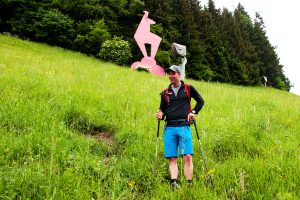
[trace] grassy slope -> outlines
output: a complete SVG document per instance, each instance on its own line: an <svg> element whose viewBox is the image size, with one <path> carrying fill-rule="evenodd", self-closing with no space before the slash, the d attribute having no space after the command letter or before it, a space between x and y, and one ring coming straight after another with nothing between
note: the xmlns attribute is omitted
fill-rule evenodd
<svg viewBox="0 0 300 200"><path fill-rule="evenodd" d="M155 189L152 188L153 167L157 122L154 116L159 104L159 92L169 84L167 79L144 73L134 72L129 69L102 62L78 53L21 40L6 36L0 36L0 199L25 199L106 199L130 198L163 199L224 199L228 198L249 199L300 199L300 170L300 97L289 93L268 88L257 87L251 88L186 80L199 90L206 103L198 118L198 127L206 154L209 167L214 178L214 185L209 187L205 183L205 175L197 141L194 141L195 153L194 159L195 171L195 184L193 190L187 189L183 178L182 189L176 193L169 192L167 162L163 158L162 136L159 141L159 156ZM86 135L95 131L110 133L114 136L107 141L98 141Z"/></svg>

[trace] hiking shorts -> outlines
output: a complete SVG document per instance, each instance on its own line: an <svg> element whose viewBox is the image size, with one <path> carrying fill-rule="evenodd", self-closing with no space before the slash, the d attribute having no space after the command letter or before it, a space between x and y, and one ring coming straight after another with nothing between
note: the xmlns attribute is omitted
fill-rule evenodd
<svg viewBox="0 0 300 200"><path fill-rule="evenodd" d="M190 126L186 125L185 126L181 126L175 127L166 126L164 132L164 154L165 158L179 157L178 156L178 152L180 156L181 155L192 154L193 156L192 136Z"/></svg>

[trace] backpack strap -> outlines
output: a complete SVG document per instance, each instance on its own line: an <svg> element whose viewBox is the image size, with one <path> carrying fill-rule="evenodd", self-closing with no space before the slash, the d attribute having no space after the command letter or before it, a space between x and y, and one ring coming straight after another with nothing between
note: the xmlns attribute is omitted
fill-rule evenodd
<svg viewBox="0 0 300 200"><path fill-rule="evenodd" d="M163 98L166 103L168 104L166 105L170 105L169 95L168 88L164 90L163 93Z"/></svg>
<svg viewBox="0 0 300 200"><path fill-rule="evenodd" d="M186 94L188 99L189 105L189 111L192 112L191 103L190 89L190 85L188 84L184 84L184 91Z"/></svg>

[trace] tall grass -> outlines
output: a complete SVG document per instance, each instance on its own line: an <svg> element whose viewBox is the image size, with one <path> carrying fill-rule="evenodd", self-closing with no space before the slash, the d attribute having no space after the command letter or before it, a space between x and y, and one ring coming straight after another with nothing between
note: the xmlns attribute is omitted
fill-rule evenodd
<svg viewBox="0 0 300 200"><path fill-rule="evenodd" d="M300 170L300 97L286 92L260 87L245 87L214 83L209 83L186 80L186 82L194 85L205 99L205 106L197 117L198 127L213 181L213 185L206 184L206 176L197 141L194 141L195 154L194 159L194 185L192 189L187 187L184 178L180 176L182 188L178 193L170 191L168 180L168 163L163 157L162 136L159 141L157 175L153 186L153 168L157 122L155 113L159 105L159 94L168 84L168 79L141 72L132 71L126 67L119 67L82 54L1 35L0 42L0 199L300 199Z"/></svg>

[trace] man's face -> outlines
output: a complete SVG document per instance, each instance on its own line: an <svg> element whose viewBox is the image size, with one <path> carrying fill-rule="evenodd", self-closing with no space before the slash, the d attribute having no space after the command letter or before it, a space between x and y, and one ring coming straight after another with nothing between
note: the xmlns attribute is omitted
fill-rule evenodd
<svg viewBox="0 0 300 200"><path fill-rule="evenodd" d="M171 71L168 72L169 79L171 83L175 83L180 82L181 75L177 72Z"/></svg>

